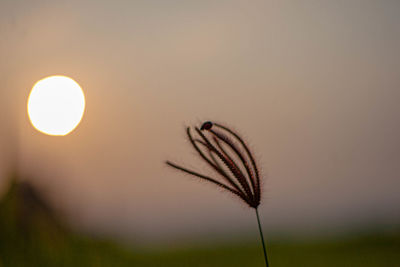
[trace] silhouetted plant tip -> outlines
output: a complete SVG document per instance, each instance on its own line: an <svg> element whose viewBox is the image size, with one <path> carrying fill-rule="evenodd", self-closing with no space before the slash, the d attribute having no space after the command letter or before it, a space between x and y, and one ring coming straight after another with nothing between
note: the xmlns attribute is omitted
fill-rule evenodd
<svg viewBox="0 0 400 267"><path fill-rule="evenodd" d="M201 130L207 130L211 129L211 128L213 125L213 123L209 121L205 122L204 122L201 127Z"/></svg>
<svg viewBox="0 0 400 267"><path fill-rule="evenodd" d="M233 194L241 199L250 207L255 209L264 255L266 266L269 266L261 225L257 208L260 204L261 196L261 183L258 169L254 158L248 147L242 138L232 130L222 125L208 121L202 124L200 128L194 127L197 136L193 137L190 126L187 129L187 135L190 142L199 155L211 168L216 173L218 178L214 178L180 166L167 160L166 164L174 168L211 183Z"/></svg>

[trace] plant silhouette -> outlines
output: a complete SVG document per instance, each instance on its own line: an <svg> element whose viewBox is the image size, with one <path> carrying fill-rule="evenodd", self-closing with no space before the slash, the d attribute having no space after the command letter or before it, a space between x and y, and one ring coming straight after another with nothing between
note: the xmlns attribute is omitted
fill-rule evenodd
<svg viewBox="0 0 400 267"><path fill-rule="evenodd" d="M220 124L207 121L199 128L194 126L194 128L198 136L193 138L190 127L187 128L187 135L191 143L202 159L215 171L219 178L213 178L185 168L169 161L165 161L169 166L209 182L233 194L241 199L250 207L255 209L264 255L266 266L269 266L267 254L258 211L258 207L261 199L261 182L258 168L254 158L248 147L242 138L236 133L230 129Z"/></svg>

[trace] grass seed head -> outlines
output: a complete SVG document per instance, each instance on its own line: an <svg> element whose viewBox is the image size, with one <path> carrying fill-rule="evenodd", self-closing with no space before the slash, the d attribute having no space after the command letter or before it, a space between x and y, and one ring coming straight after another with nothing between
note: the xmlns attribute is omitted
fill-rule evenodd
<svg viewBox="0 0 400 267"><path fill-rule="evenodd" d="M230 129L222 125L209 121L205 121L200 128L194 127L196 134L194 137L189 126L187 129L187 135L190 142L201 158L216 174L216 178L207 176L191 170L187 169L169 161L166 162L169 166L211 183L235 195L241 199L249 206L256 209L259 206L261 197L261 186L259 174L254 158L247 145L239 135Z"/></svg>

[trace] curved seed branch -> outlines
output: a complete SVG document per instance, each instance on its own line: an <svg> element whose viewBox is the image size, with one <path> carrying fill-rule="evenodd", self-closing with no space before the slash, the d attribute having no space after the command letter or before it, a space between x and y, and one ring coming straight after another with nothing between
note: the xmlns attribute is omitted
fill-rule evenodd
<svg viewBox="0 0 400 267"><path fill-rule="evenodd" d="M169 161L166 161L166 164L174 168L187 173L195 176L201 179L203 179L212 183L238 196L244 200L245 200L241 194L235 190L221 183L214 179L207 176L203 175L191 170L184 168L173 163Z"/></svg>
<svg viewBox="0 0 400 267"><path fill-rule="evenodd" d="M256 193L257 198L260 198L261 194L261 187L259 173L257 166L253 157L252 154L247 146L240 136L239 136L234 132L228 128L224 126L217 123L214 123L214 125L226 131L234 136L241 144L245 150L251 162L252 166L253 167L256 179L256 187L257 189L255 193Z"/></svg>

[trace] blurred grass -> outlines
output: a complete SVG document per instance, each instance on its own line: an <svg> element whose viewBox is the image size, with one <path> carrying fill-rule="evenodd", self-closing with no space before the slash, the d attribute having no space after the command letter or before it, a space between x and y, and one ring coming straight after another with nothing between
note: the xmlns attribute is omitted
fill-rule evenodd
<svg viewBox="0 0 400 267"><path fill-rule="evenodd" d="M270 265L275 267L294 266L363 266L367 267L378 266L400 266L400 236L370 236L339 240L316 241L310 242L273 242L269 245L268 249L270 261ZM212 246L173 250L163 252L158 254L148 253L142 255L144 266L265 266L263 260L262 252L259 242L251 244L233 244L222 246Z"/></svg>
<svg viewBox="0 0 400 267"><path fill-rule="evenodd" d="M166 248L162 251L130 249L114 243L70 235L63 238L62 242L54 242L39 240L33 240L28 244L16 246L15 240L11 243L2 238L0 249L0 258L3 266L217 266L264 266L261 249L258 243L250 244L236 244L170 249ZM381 266L400 266L400 243L398 237L370 236L366 237L343 240L304 243L300 242L274 242L269 246L270 264L275 267L292 266L362 266L366 267Z"/></svg>
<svg viewBox="0 0 400 267"><path fill-rule="evenodd" d="M244 266L264 266L261 244L256 240L252 242L239 242L224 244L206 244L176 248L161 247L150 249L128 247L109 241L86 237L68 231L58 220L51 211L30 186L13 183L9 191L0 202L0 266L91 266L95 267L110 266ZM390 267L400 266L400 231L383 234L373 233L367 235L326 240L282 241L276 240L268 243L268 250L271 266L275 267L294 266L359 266L368 267L381 266Z"/></svg>

